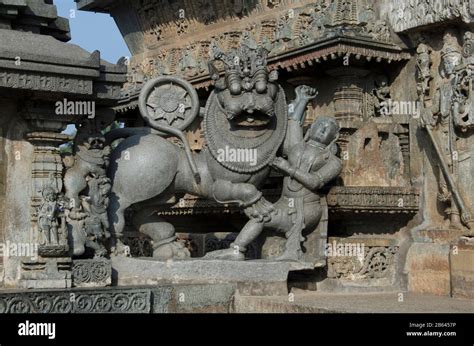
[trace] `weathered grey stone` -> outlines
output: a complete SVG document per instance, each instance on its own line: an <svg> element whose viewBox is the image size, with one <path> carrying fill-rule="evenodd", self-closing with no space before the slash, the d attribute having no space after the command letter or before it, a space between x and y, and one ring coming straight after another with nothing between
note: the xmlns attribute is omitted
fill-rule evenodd
<svg viewBox="0 0 474 346"><path fill-rule="evenodd" d="M182 313L227 313L231 311L231 305L233 301L233 296L235 292L235 286L231 284L207 284L205 285L178 285L173 287L173 312Z"/></svg>
<svg viewBox="0 0 474 346"><path fill-rule="evenodd" d="M205 284L228 283L257 283L262 285L266 284L271 286L271 284L286 283L288 274L292 267L291 262L280 262L260 260L239 262L220 260L205 260L201 259L183 260L174 260L162 261L153 259L139 258L130 258L114 257L112 260L112 266L117 276L116 281L118 285L142 285L198 283ZM307 268L312 265L308 264ZM301 269L300 265L297 269Z"/></svg>
<svg viewBox="0 0 474 346"><path fill-rule="evenodd" d="M433 294L472 297L472 249L458 239L474 237L474 175L473 0L402 0L396 3L387 0L283 1L200 1L202 6L190 6L188 2L174 1L164 8L158 0L76 0L80 9L111 13L133 54L126 79L127 58L114 65L101 60L99 52L88 53L79 47L63 43L69 39L68 20L59 17L51 0L0 0L0 242L39 242L39 257L33 259L17 255L5 256L3 286L70 291L72 271L76 285L110 285L110 266L106 264L105 279L92 283L70 268L71 256L101 257L111 250L117 255L127 255L128 248L119 241L123 233L141 233L150 248L137 253L163 259L205 255L207 245L221 251L208 255L219 260L195 259L165 262L152 259L114 258L114 285L148 285L145 308L159 312L229 312L233 295L287 295L287 284L334 292L412 291ZM76 101L88 100L99 106L96 121L57 113L53 104L65 95ZM361 259L346 254L327 255L327 236L367 246ZM218 158L225 146L258 150L255 164ZM58 149L73 138L61 133L70 122L80 127L71 156ZM233 232L235 237L212 243L213 234ZM125 123L125 127L101 134L115 119ZM122 140L110 157L105 149L117 139ZM90 294L118 294L119 290L91 290ZM390 102L413 105L413 109L391 108ZM327 267L326 276L314 275L314 267ZM120 295L115 303L127 310L127 299ZM108 299L98 299L100 311L108 310ZM13 310L22 311L29 303L14 303ZM267 261L247 261L250 252ZM292 263L270 260L281 255ZM287 276L297 269L301 277ZM111 109L120 100L116 115ZM282 237L270 239L278 231Z"/></svg>

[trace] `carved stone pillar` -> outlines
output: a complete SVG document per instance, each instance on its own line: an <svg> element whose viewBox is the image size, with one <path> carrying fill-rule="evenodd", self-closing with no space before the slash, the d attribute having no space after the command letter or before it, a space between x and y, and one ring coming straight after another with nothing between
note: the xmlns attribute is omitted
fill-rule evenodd
<svg viewBox="0 0 474 346"><path fill-rule="evenodd" d="M31 243L36 244L38 252L36 257L24 259L21 264L21 286L28 288L64 288L71 287L71 258L69 254L68 238L65 217L61 211L65 206L61 204L62 178L64 168L60 154L60 146L71 140L71 136L59 133L65 128L65 123L58 121L44 121L40 115L28 114L30 125L35 131L26 134L26 138L33 146L33 154L31 160L31 193L30 218L31 226L30 235Z"/></svg>
<svg viewBox="0 0 474 346"><path fill-rule="evenodd" d="M329 75L337 79L339 87L335 91L334 98L335 116L338 121L342 121L346 120L353 121L361 121L364 116L364 89L361 81L368 73L368 71L361 69L349 67L339 68L327 71Z"/></svg>

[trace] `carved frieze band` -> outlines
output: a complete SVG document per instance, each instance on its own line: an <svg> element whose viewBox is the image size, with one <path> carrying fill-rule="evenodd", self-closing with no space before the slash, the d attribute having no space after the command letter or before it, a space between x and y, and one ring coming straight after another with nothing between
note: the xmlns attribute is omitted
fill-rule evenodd
<svg viewBox="0 0 474 346"><path fill-rule="evenodd" d="M461 19L466 23L470 23L474 22L474 0L429 0L423 1L400 0L396 1L390 1L391 11L389 14L389 20L395 32L400 32L431 24L450 20Z"/></svg>
<svg viewBox="0 0 474 346"><path fill-rule="evenodd" d="M36 90L54 92L61 92L79 94L85 94L90 95L93 91L93 85L92 80L88 80L77 78L66 78L47 74L31 73L23 73L0 71L0 87L16 89Z"/></svg>
<svg viewBox="0 0 474 346"><path fill-rule="evenodd" d="M419 191L413 188L389 187L333 187L328 195L328 205L330 210L334 211L353 210L379 212L388 212L386 211L405 213L410 213L417 212L419 208Z"/></svg>
<svg viewBox="0 0 474 346"><path fill-rule="evenodd" d="M148 290L139 290L135 289L127 290L121 289L119 290L99 290L95 291L85 290L81 290L57 292L39 292L7 294L8 293L0 294L0 313L150 313L151 292Z"/></svg>
<svg viewBox="0 0 474 346"><path fill-rule="evenodd" d="M416 213L419 209L419 190L409 187L390 187L342 186L332 187L328 195L328 206L331 211L351 211L356 210L361 211L383 213L391 212L410 213ZM161 215L190 215L220 213L229 213L238 212L238 208L222 205L212 201L208 201L192 196L185 196L177 204L170 208L164 208L158 212ZM272 192L264 194L270 196L278 196L278 192Z"/></svg>

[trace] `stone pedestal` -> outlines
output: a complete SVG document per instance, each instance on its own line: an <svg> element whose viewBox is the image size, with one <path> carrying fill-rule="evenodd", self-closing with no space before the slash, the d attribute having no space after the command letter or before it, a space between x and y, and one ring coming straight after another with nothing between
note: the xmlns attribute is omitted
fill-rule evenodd
<svg viewBox="0 0 474 346"><path fill-rule="evenodd" d="M284 295L288 294L287 285L288 273L293 270L313 269L312 263L281 262L260 260L242 261L208 260L200 259L160 261L149 258L134 258L114 257L112 261L112 267L116 275L114 279L115 283L120 286L152 285L165 284L177 285L182 284L214 284L235 283L242 295Z"/></svg>

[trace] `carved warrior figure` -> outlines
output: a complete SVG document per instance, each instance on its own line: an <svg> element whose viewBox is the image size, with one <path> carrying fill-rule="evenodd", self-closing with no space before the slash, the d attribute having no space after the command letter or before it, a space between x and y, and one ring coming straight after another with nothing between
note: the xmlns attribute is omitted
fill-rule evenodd
<svg viewBox="0 0 474 346"><path fill-rule="evenodd" d="M258 187L266 180L277 152L284 143L288 125L287 106L283 89L276 83L277 75L267 70L267 51L243 46L226 55L214 46L215 59L221 61L225 67L225 75L221 78L213 60L210 64L211 75L215 83L215 89L209 97L204 113L203 130L206 143L204 150L198 154L192 153L182 132L199 113L199 104L196 92L189 83L174 77L163 77L147 83L140 96L140 110L149 127L117 129L107 135L110 141L121 138L125 138L112 153L109 175L112 181L112 189L108 211L117 255L124 251L120 239L123 235L125 223L124 211L130 207L135 211L132 222L139 231L153 238L154 256L161 259L189 256L189 252L181 243L177 242L174 227L164 219L157 216L155 211L158 204L176 203L175 194L188 193L217 201L223 204L235 203L244 209L251 208L260 215L269 214L274 208L263 199ZM257 152L256 160L235 160L221 155L223 150ZM309 98L301 98L295 106L296 117L305 111ZM181 114L184 120L171 126L165 120L170 114ZM177 136L183 143L184 150L166 140L166 136ZM182 104L188 104L189 108L180 109ZM128 161L122 158L128 154Z"/></svg>
<svg viewBox="0 0 474 346"><path fill-rule="evenodd" d="M275 158L271 165L285 176L283 184L282 197L273 205L271 214L262 214L259 209L252 206L245 210L250 220L244 227L229 249L207 253L206 258L241 260L245 259L245 253L249 244L257 238L265 228L281 232L286 236L287 240L284 253L275 260L285 260L298 261L302 259L303 252L301 246L303 230L311 231L316 228L321 218L323 211L320 201L321 195L320 189L339 175L342 170L342 162L334 155L337 150L335 143L338 137L339 127L334 118L326 117L319 117L311 127L303 140L302 124L304 123L304 112L297 111L290 116L287 142L288 148L287 152L288 160L281 157ZM297 102L315 97L315 92L306 87L297 89ZM269 203L265 200L260 203Z"/></svg>

